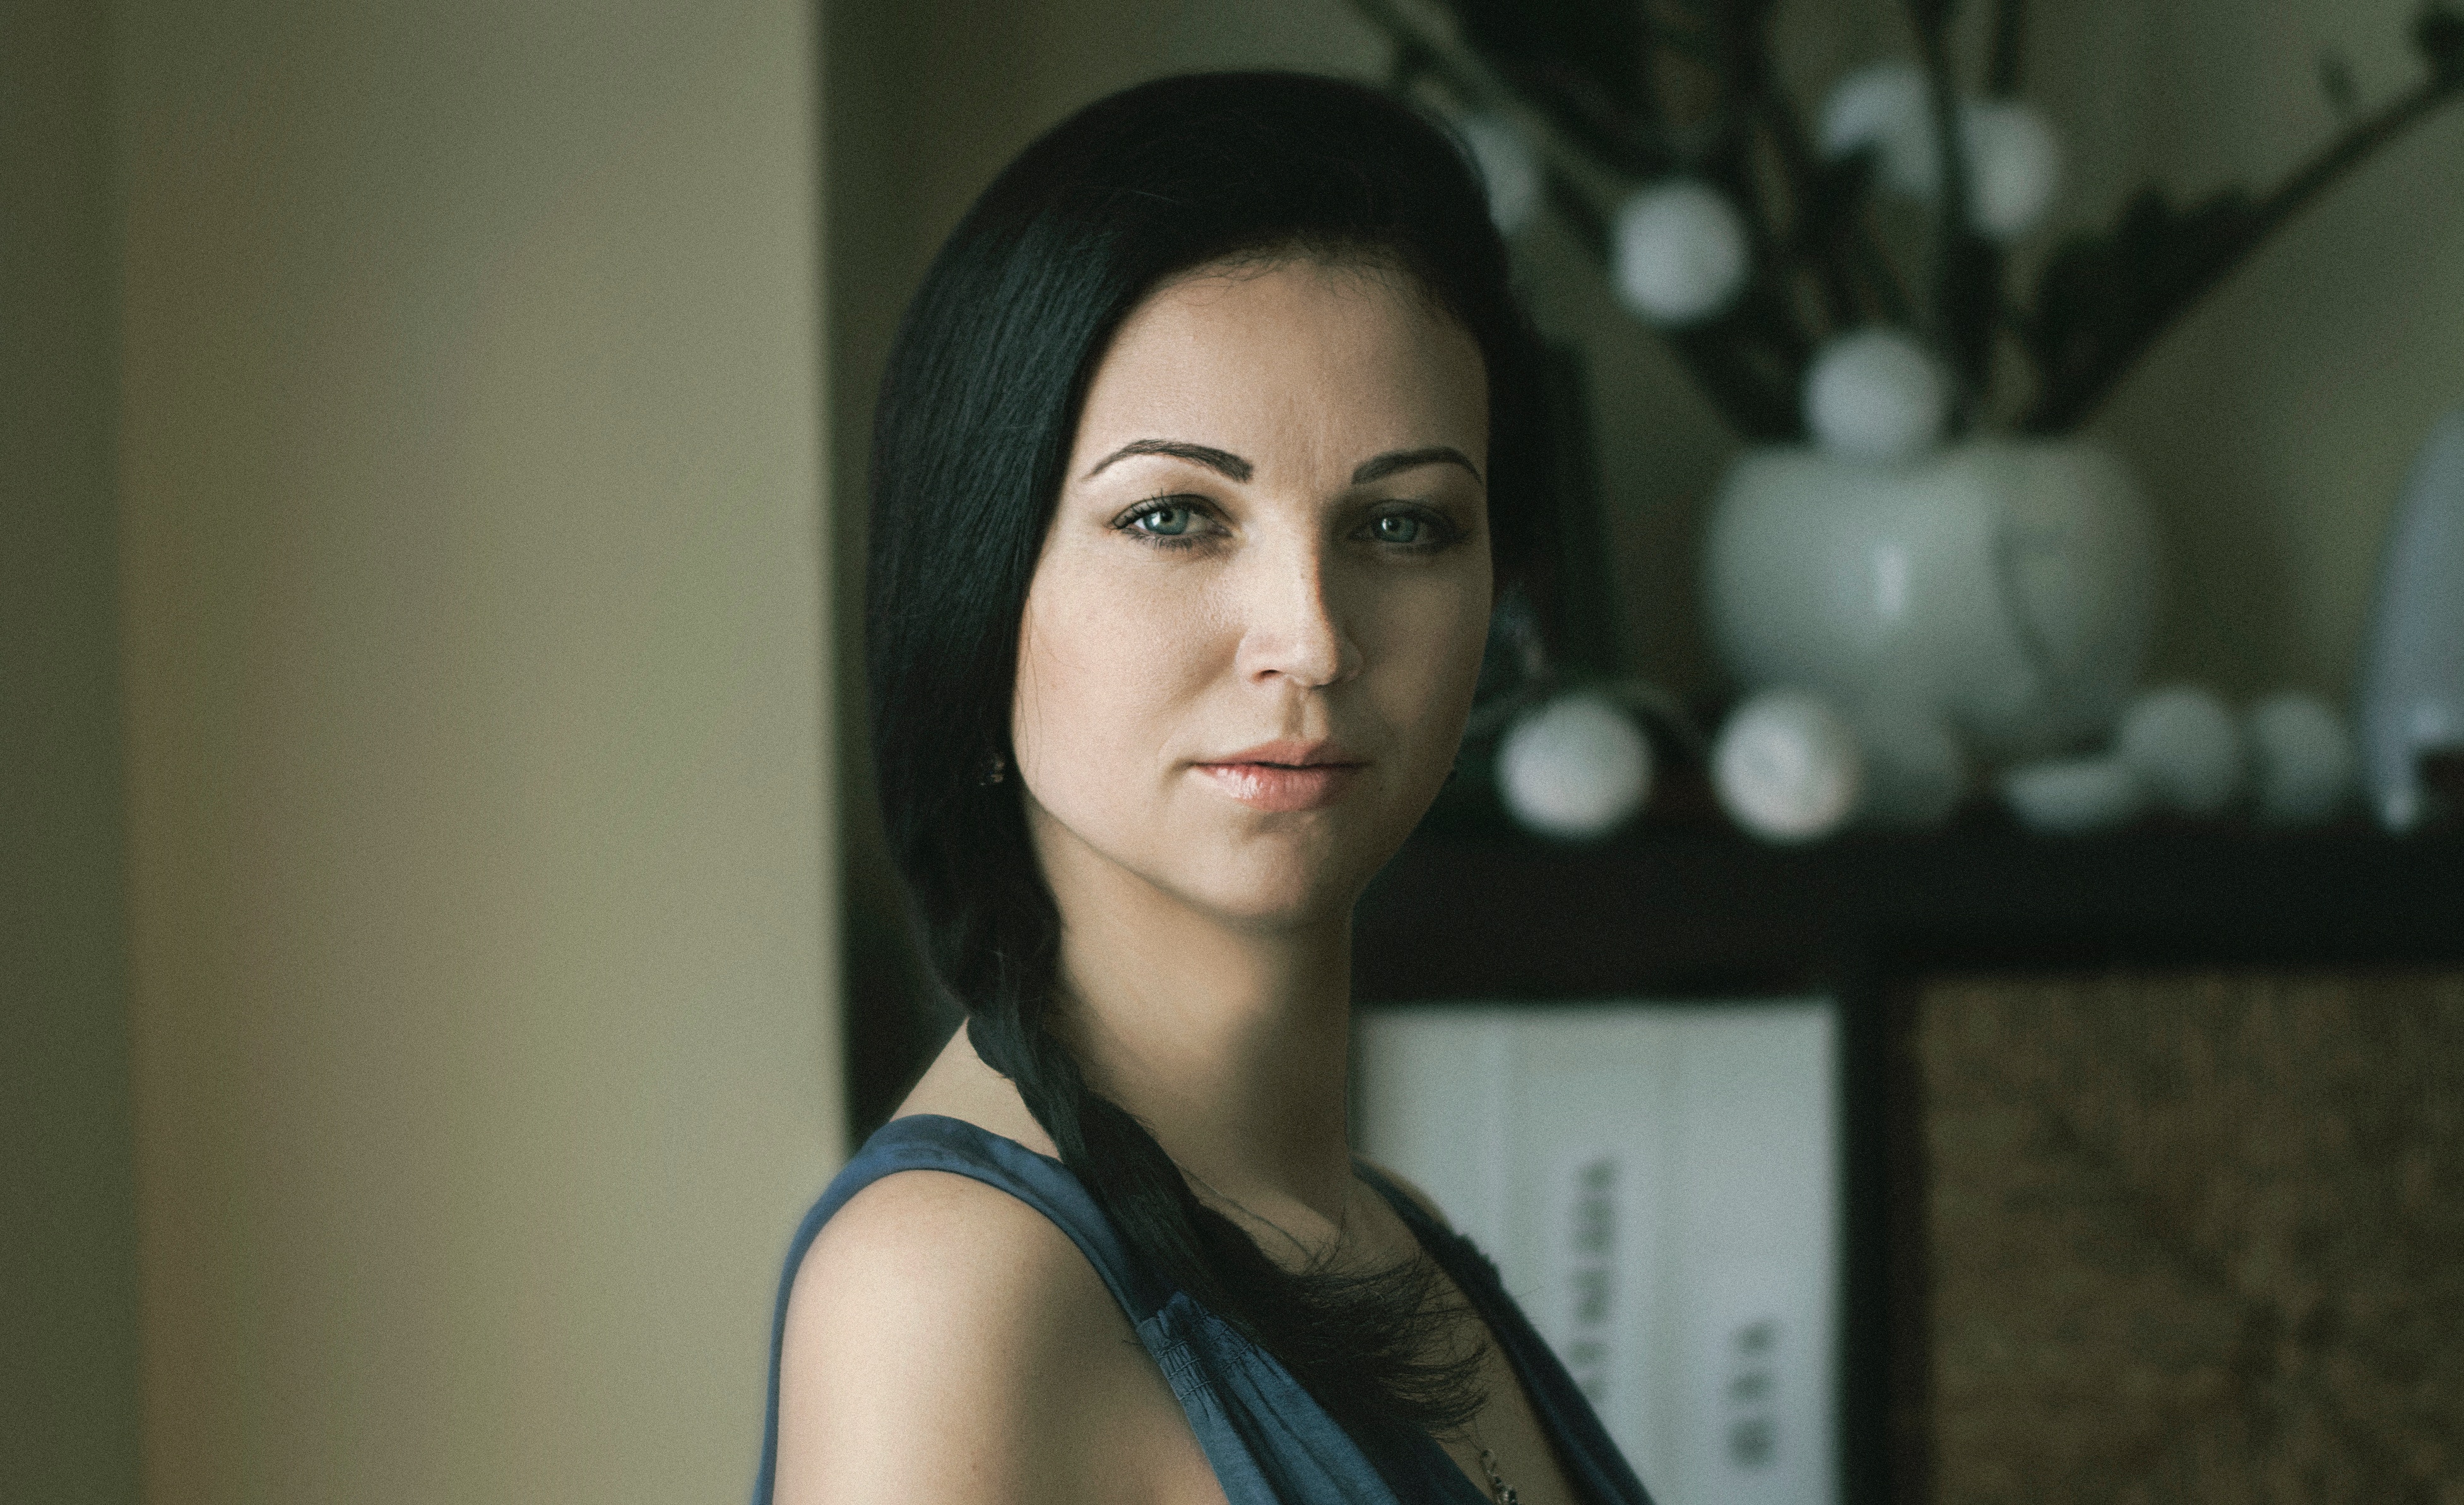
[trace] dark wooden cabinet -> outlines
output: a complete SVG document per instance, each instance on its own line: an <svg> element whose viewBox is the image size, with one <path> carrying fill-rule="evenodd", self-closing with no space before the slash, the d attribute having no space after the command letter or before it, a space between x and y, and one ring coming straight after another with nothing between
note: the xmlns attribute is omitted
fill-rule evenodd
<svg viewBox="0 0 2464 1505"><path fill-rule="evenodd" d="M1551 848L1494 828L1423 830L1381 875L1357 912L1354 993L1361 1001L1527 1000L1827 992L1842 1003L1847 1201L1841 1450L1849 1500L2431 1498L2464 1470L2464 840L2452 833L2397 841L2359 828L2293 835L2234 827L2161 829L2057 842L1980 822L1941 835L1852 838L1793 852L1757 846L1715 827L1649 828L1594 848Z"/></svg>

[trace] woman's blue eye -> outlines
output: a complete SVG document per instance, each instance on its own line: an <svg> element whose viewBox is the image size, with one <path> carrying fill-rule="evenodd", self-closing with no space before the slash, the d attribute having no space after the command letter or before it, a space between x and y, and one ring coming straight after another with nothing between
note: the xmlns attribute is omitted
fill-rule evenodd
<svg viewBox="0 0 2464 1505"><path fill-rule="evenodd" d="M1133 520L1133 525L1149 536L1163 537L1177 537L1186 534L1194 518L1193 509L1185 505L1166 503L1158 505L1136 516Z"/></svg>
<svg viewBox="0 0 2464 1505"><path fill-rule="evenodd" d="M1378 542L1400 544L1414 544L1421 542L1425 527L1422 520L1409 514L1384 514L1374 520L1373 527L1374 536Z"/></svg>

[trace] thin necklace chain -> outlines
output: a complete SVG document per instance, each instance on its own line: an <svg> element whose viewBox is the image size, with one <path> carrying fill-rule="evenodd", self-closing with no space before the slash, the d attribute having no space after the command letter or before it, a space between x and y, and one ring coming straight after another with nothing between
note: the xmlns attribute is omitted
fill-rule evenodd
<svg viewBox="0 0 2464 1505"><path fill-rule="evenodd" d="M1478 1461L1489 1486L1494 1505L1518 1505L1519 1494L1502 1475L1494 1450L1488 1447L1481 1436L1478 1421L1476 1416L1465 1423L1465 1431L1471 1444L1478 1450Z"/></svg>
<svg viewBox="0 0 2464 1505"><path fill-rule="evenodd" d="M1479 1454L1479 1461L1490 1486L1495 1505L1518 1505L1519 1494L1503 1477L1498 1468L1495 1454L1492 1450L1483 1447Z"/></svg>

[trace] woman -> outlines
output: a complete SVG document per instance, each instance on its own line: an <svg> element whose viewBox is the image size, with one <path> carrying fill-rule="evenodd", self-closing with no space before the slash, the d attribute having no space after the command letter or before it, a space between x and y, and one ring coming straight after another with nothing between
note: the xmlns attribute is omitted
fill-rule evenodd
<svg viewBox="0 0 2464 1505"><path fill-rule="evenodd" d="M1477 179L1439 130L1368 89L1297 75L1169 78L1100 101L1036 143L989 188L944 247L908 316L886 378L875 442L869 644L876 754L888 827L940 977L969 1019L900 1109L826 1192L796 1240L781 1300L759 1501L1642 1501L1642 1490L1484 1262L1419 1199L1350 1155L1345 1126L1350 908L1448 776L1469 705L1498 572L1516 563L1542 454L1527 377L1529 345Z"/></svg>

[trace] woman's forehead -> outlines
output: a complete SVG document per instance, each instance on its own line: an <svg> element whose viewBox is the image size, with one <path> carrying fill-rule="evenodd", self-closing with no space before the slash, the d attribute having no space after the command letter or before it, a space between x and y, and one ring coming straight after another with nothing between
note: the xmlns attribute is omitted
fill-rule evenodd
<svg viewBox="0 0 2464 1505"><path fill-rule="evenodd" d="M1233 449L1315 441L1380 447L1437 442L1485 448L1486 398L1484 364L1472 338L1435 306L1398 268L1295 257L1199 269L1159 287L1125 320L1091 381L1073 447L1073 476L1093 456L1137 439L1171 437Z"/></svg>

